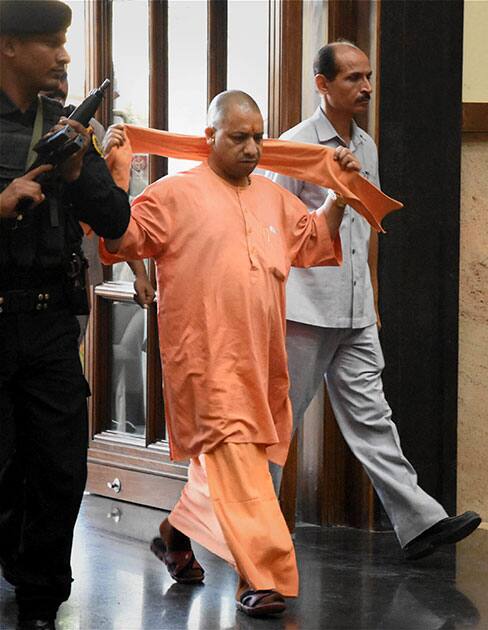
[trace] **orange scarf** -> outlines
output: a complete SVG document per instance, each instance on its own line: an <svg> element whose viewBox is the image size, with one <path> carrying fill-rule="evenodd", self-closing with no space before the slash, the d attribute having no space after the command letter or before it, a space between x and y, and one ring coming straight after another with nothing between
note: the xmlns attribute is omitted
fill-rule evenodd
<svg viewBox="0 0 488 630"><path fill-rule="evenodd" d="M402 208L403 204L389 197L357 172L344 171L334 159L334 149L318 145L271 139L265 139L259 167L332 189L339 194L359 213L364 217L377 232L384 232L380 222L389 212ZM115 181L121 188L128 189L132 154L143 153L175 158L203 161L209 157L210 149L205 138L174 133L131 125L124 125L127 140L123 146L112 149L106 159Z"/></svg>

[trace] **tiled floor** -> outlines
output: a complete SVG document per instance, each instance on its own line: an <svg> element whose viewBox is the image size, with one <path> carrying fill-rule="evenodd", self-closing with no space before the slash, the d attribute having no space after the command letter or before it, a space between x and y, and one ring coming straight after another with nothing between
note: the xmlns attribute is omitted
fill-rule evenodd
<svg viewBox="0 0 488 630"><path fill-rule="evenodd" d="M222 561L196 546L197 556L206 570L205 586L192 587L174 584L161 564L148 550L148 543L165 513L92 496L86 495L77 527L73 563L75 580L70 600L62 606L58 618L59 630L262 630L430 630L472 628L488 630L488 530L480 529L455 548L445 548L429 558L409 564L404 561L394 535L390 533L370 533L342 528L299 527L295 537L301 577L301 594L297 600L290 600L288 610L282 618L270 620L253 620L234 610L235 579L233 571ZM15 607L13 589L0 577L0 629L7 630L15 629Z"/></svg>

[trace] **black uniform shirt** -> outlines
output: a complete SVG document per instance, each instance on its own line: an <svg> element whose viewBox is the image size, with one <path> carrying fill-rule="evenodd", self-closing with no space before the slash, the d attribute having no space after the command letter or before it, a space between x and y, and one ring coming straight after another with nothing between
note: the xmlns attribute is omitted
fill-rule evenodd
<svg viewBox="0 0 488 630"><path fill-rule="evenodd" d="M37 102L33 103L26 112L20 111L0 89L0 190L4 189L11 180L22 175L25 171L26 161L32 135L37 108ZM59 109L58 119L61 114L62 108L58 103Z"/></svg>
<svg viewBox="0 0 488 630"><path fill-rule="evenodd" d="M116 186L101 156L91 146L85 155L81 175L75 182L63 186L61 205L64 211L70 214L77 231L76 239L81 240L82 232L77 221L82 221L90 225L97 234L110 238L118 238L123 234L129 222L130 212L127 194ZM51 265L39 261L48 259L50 254L41 256L46 240L42 235L49 209L43 204L26 213L27 216L15 230L16 220L0 219L0 286L13 288L38 283L39 279L58 271L62 264L55 263ZM0 192L14 179L21 176L25 171L26 160L32 136L37 107L37 101L25 112L20 111L10 100L6 94L0 91ZM57 101L43 97L43 134L48 131L65 111ZM28 251L32 243L36 250L31 261L28 256L18 254L22 247Z"/></svg>

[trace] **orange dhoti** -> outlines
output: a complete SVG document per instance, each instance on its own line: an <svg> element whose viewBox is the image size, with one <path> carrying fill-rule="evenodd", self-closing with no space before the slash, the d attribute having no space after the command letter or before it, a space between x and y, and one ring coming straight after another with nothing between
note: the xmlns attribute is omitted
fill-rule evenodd
<svg viewBox="0 0 488 630"><path fill-rule="evenodd" d="M287 597L295 597L298 593L298 574L293 544L274 491L264 445L249 443L223 443L213 450L190 460L189 479L178 502L169 517L171 525L209 550L232 564L243 581L253 590L275 590Z"/></svg>

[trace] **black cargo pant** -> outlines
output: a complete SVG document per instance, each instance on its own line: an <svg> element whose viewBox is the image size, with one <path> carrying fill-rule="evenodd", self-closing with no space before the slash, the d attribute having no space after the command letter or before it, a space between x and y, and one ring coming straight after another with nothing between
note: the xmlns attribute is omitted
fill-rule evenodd
<svg viewBox="0 0 488 630"><path fill-rule="evenodd" d="M79 326L75 317L67 310L0 315L0 560L7 577L16 583L16 596L20 618L54 618L60 604L69 597L72 583L70 561L73 532L86 481L87 423L86 399L88 388L81 369L77 342Z"/></svg>

